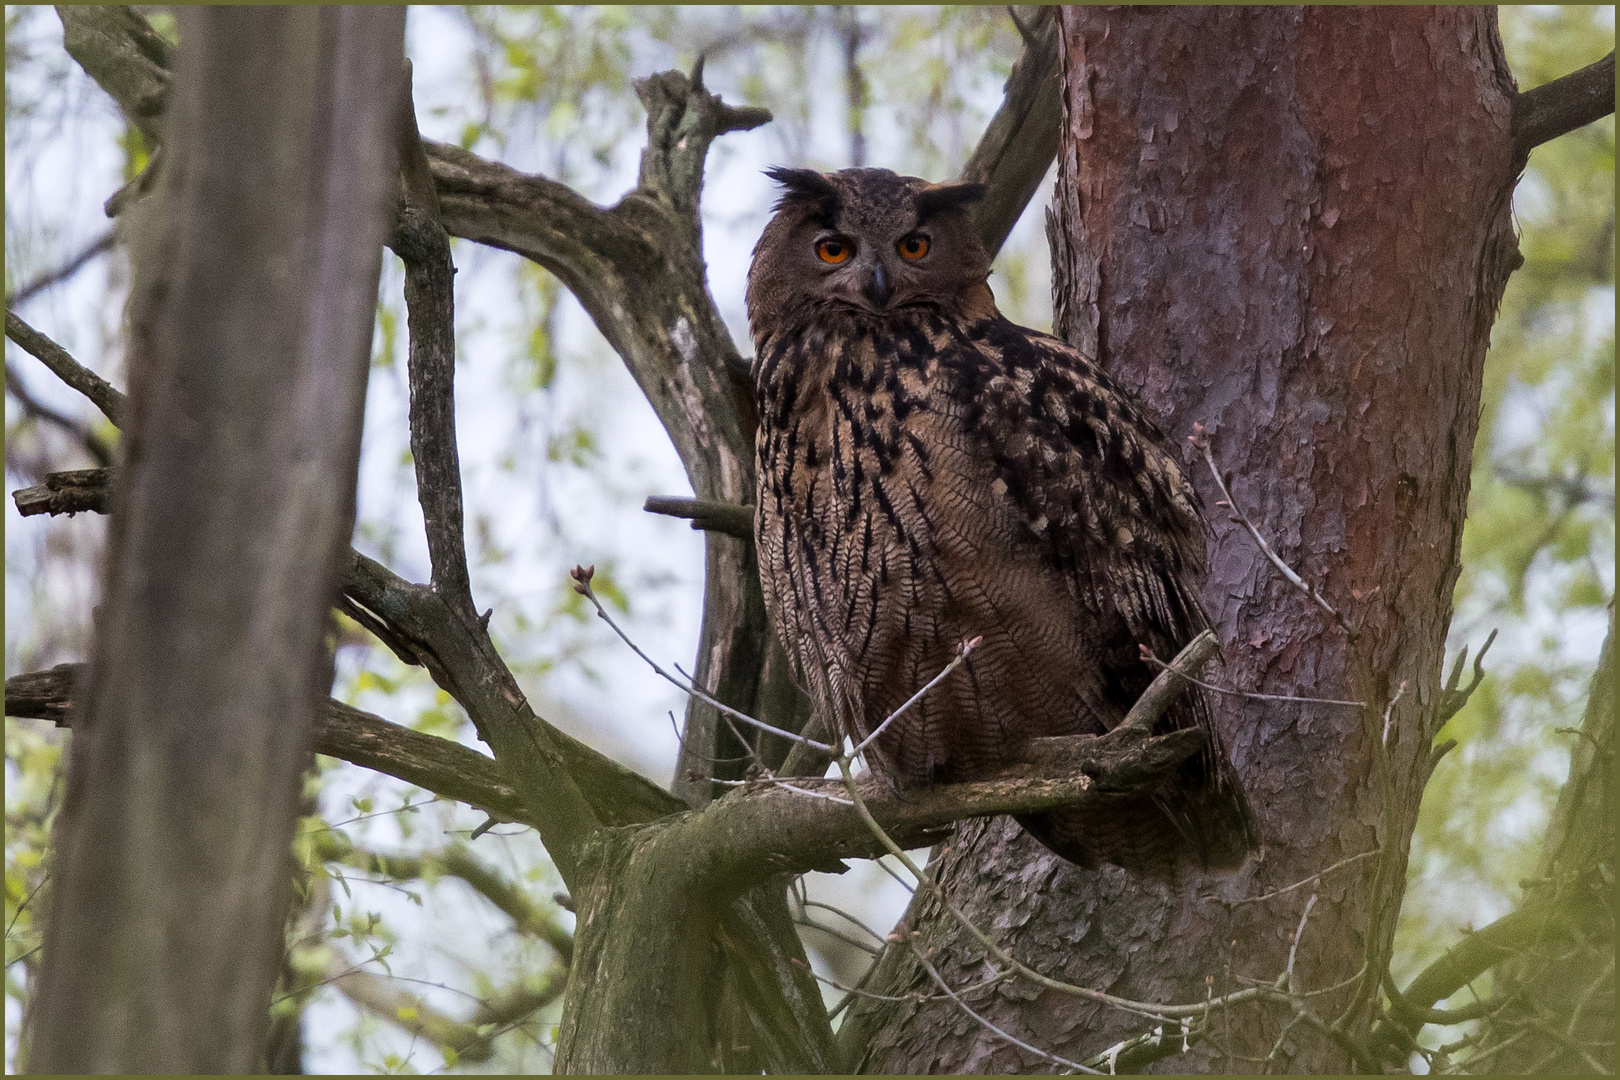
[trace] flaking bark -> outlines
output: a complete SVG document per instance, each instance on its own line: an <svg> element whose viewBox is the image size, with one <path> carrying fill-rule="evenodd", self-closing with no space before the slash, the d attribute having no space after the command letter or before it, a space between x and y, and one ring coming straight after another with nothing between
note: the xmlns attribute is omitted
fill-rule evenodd
<svg viewBox="0 0 1620 1080"><path fill-rule="evenodd" d="M1488 331L1516 252L1509 208L1515 178L1509 80L1491 13L1480 9L1076 9L1062 13L1065 128L1053 222L1057 328L1138 393L1178 441L1203 424L1235 496L1276 547L1357 626L1357 643L1278 577L1249 540L1215 508L1205 600L1225 645L1227 683L1260 691L1369 701L1367 710L1254 702L1226 709L1220 724L1260 820L1266 857L1229 879L1188 878L1167 889L1111 870L1096 874L1065 866L999 823L964 825L942 861L941 877L972 918L1003 930L1005 946L1043 970L1140 1000L1193 1002L1241 977L1271 980L1282 968L1305 894L1231 906L1367 850L1383 850L1324 879L1295 970L1304 989L1348 983L1317 1006L1363 1033L1376 986L1355 978L1364 960L1376 971L1388 953L1419 796L1428 774ZM1045 1067L967 1019L952 1002L856 1004L841 1037L867 1071L1021 1071ZM1035 991L998 986L967 1001L1013 1034L1077 1058L1140 1031L1141 1019ZM907 918L940 953L939 970L967 985L982 971L982 952L931 904L919 903ZM1238 1053L1265 1056L1287 1011L1252 1009L1234 1014L1221 1041ZM1288 1069L1333 1072L1349 1066L1343 1046L1301 1030ZM926 987L926 975L896 950L871 988L891 996ZM1177 1071L1246 1068L1209 1045L1160 1066ZM1393 711L1386 752L1381 745L1382 710L1403 683L1410 687ZM1207 507L1219 499L1202 475Z"/></svg>

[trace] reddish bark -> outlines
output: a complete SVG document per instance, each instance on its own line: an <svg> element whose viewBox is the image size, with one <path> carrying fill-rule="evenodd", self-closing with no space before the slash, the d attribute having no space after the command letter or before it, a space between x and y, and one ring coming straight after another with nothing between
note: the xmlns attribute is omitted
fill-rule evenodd
<svg viewBox="0 0 1620 1080"><path fill-rule="evenodd" d="M1052 223L1059 332L1089 351L1143 397L1198 479L1213 525L1205 602L1225 643L1225 682L1261 692L1364 699L1368 710L1226 700L1221 725L1261 823L1265 857L1231 878L1188 877L1169 889L1110 868L1093 874L1059 862L1003 820L965 825L942 860L942 879L963 909L1026 962L1055 976L1132 999L1181 1002L1279 974L1307 897L1320 891L1294 969L1302 989L1350 985L1311 1000L1320 1016L1335 1017L1377 991L1357 970L1388 955L1421 788L1428 775L1489 327L1517 254L1509 207L1516 169L1510 127L1511 80L1488 8L1067 9L1061 39L1065 128ZM946 1000L892 1004L869 999L856 1007L841 1041L864 1049L867 1072L1045 1071L1052 1066L1007 1044ZM1147 1021L1051 992L1008 985L964 994L967 1003L1013 1034L1073 1059L1146 1029ZM1204 425L1236 498L1281 554L1357 625L1358 644L1277 575L1221 508L1203 463L1185 442L1195 423ZM983 952L929 904L910 914L951 984L965 987L985 977ZM1288 1013L1274 1006L1235 1009L1221 1040L1237 1055L1266 1055ZM1278 1062L1291 1071L1341 1071L1350 1065L1342 1048L1299 1027ZM869 988L885 994L933 990L926 972L895 954ZM1166 1071L1253 1069L1208 1044L1158 1065ZM1383 853L1265 902L1231 904L1282 887L1383 843ZM1387 775L1378 768L1384 707L1407 684L1388 724Z"/></svg>

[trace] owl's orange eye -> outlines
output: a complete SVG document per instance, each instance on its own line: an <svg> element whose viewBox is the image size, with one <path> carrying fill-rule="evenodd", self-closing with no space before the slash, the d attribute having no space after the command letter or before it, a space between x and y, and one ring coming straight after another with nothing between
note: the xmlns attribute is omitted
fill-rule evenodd
<svg viewBox="0 0 1620 1080"><path fill-rule="evenodd" d="M930 245L928 238L920 235L912 235L901 239L897 245L897 249L901 256L909 260L919 260L928 253Z"/></svg>
<svg viewBox="0 0 1620 1080"><path fill-rule="evenodd" d="M825 263L836 265L847 261L853 253L853 245L841 238L833 237L819 241L815 248L817 256Z"/></svg>

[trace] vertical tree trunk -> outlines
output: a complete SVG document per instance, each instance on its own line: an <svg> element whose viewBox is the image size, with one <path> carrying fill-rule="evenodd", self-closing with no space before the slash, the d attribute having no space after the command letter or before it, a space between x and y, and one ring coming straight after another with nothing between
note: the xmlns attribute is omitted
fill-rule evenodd
<svg viewBox="0 0 1620 1080"><path fill-rule="evenodd" d="M403 44L403 11L379 8L186 8L156 216L136 245L138 274L132 302L131 407L90 682L73 734L65 802L55 836L51 907L29 1066L40 1073L205 1073L258 1071L281 952L292 836L314 709L330 687L330 658L323 642L337 556L349 539L380 250L395 189L393 142Z"/></svg>
<svg viewBox="0 0 1620 1080"><path fill-rule="evenodd" d="M1362 1027L1402 896L1407 848L1431 758L1488 331L1517 250L1509 212L1513 182L1508 73L1489 9L1072 8L1061 19L1064 136L1052 219L1058 328L1142 397L1195 476L1213 525L1205 603L1224 642L1226 684L1269 693L1359 699L1366 709L1222 699L1220 724L1259 818L1265 854L1225 880L1190 873L1168 888L1109 867L1096 874L1059 862L1003 818L964 826L939 861L941 880L966 913L1032 966L1073 982L1136 1000L1186 1003L1280 975L1309 896L1320 893L1299 947L1295 985L1308 992L1345 984L1310 1001L1327 1021L1356 1008L1349 1032ZM840 1038L873 1073L1049 1070L937 996L927 1001L858 1003ZM965 1002L1011 1034L1074 1059L1150 1027L1144 1019L1037 987L1007 984L965 993ZM1256 1069L1290 1015L1276 1006L1244 1006L1217 1025L1216 1038L1162 1065L1167 1071ZM1203 425L1236 499L1280 553L1356 627L1356 641L1274 571L1228 515L1187 435ZM967 987L987 976L984 952L933 905L919 902L908 916L952 985ZM1288 1071L1336 1072L1350 1065L1341 1047L1298 1026L1276 1061ZM934 989L906 950L893 949L870 988L888 996ZM1378 848L1316 882L1260 902L1236 904Z"/></svg>

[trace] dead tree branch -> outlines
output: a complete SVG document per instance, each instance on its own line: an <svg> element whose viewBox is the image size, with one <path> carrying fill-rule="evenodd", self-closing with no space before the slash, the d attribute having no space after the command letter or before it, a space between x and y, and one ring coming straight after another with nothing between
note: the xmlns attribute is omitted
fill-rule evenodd
<svg viewBox="0 0 1620 1080"><path fill-rule="evenodd" d="M21 516L72 514L85 511L107 514L111 509L113 471L110 467L59 472L47 474L42 484L16 490L12 496Z"/></svg>
<svg viewBox="0 0 1620 1080"><path fill-rule="evenodd" d="M1061 119L1058 72L1056 8L1032 5L1008 9L1024 39L1024 47L1005 84L1004 99L962 172L960 179L986 184L985 197L972 208L973 219L989 255L994 258L1041 183L1058 151Z"/></svg>
<svg viewBox="0 0 1620 1080"><path fill-rule="evenodd" d="M650 496L645 501L643 509L647 512L690 520L692 529L717 532L753 543L754 509L751 505L741 505L720 501L668 496Z"/></svg>

